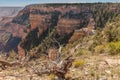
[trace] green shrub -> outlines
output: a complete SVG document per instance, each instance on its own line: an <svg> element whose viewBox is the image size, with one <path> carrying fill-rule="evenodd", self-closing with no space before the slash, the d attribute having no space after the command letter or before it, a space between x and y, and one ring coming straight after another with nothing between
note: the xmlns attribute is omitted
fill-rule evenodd
<svg viewBox="0 0 120 80"><path fill-rule="evenodd" d="M110 42L108 46L109 48L109 52L112 56L113 55L120 53L120 42L111 42L111 44Z"/></svg>
<svg viewBox="0 0 120 80"><path fill-rule="evenodd" d="M62 52L67 52L68 50L66 47L62 47Z"/></svg>
<svg viewBox="0 0 120 80"><path fill-rule="evenodd" d="M114 55L120 53L120 42L110 42L112 43L108 43L103 45L99 45L95 47L95 52L98 53L102 53L106 52L112 55Z"/></svg>
<svg viewBox="0 0 120 80"><path fill-rule="evenodd" d="M94 51L99 53L108 52L111 54L114 54L119 53L119 45L118 41L120 41L120 26L119 28L120 24L120 15L119 15L115 18L114 19L114 20L110 22L108 21L106 25L105 24L105 28L97 30L96 31L95 35L93 37L93 43L89 46L89 50L94 52Z"/></svg>
<svg viewBox="0 0 120 80"><path fill-rule="evenodd" d="M55 75L53 74L51 74L48 76L48 80L55 80Z"/></svg>
<svg viewBox="0 0 120 80"><path fill-rule="evenodd" d="M115 21L109 22L107 23L104 29L104 34L108 42L116 41L120 41L120 15L119 15L113 20Z"/></svg>
<svg viewBox="0 0 120 80"><path fill-rule="evenodd" d="M107 46L103 45L100 45L95 47L95 52L97 53L101 53L105 52L105 47Z"/></svg>
<svg viewBox="0 0 120 80"><path fill-rule="evenodd" d="M73 61L73 65L75 68L82 67L86 64L86 61L84 60L78 60L74 62Z"/></svg>
<svg viewBox="0 0 120 80"><path fill-rule="evenodd" d="M78 49L78 50L75 56L79 56L89 54L90 52L88 50L84 49Z"/></svg>

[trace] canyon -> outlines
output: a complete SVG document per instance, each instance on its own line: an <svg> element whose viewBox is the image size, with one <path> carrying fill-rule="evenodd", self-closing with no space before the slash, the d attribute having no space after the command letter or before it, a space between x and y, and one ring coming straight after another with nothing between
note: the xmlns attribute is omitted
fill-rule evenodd
<svg viewBox="0 0 120 80"><path fill-rule="evenodd" d="M0 10L0 80L57 80L120 80L120 54L119 56L120 50L120 3L63 3L53 3L51 4L34 4L28 5L24 7L5 7L7 8L1 7Z"/></svg>
<svg viewBox="0 0 120 80"><path fill-rule="evenodd" d="M14 49L19 52L19 48L25 50L29 51L33 48L41 44L44 39L49 36L53 29L55 29L54 37L62 44L72 43L78 39L82 36L89 34L94 33L94 29L98 27L103 28L107 21L108 21L109 17L106 17L106 15L108 16L112 14L115 15L119 14L120 10L119 9L120 4L109 3L105 4L99 3L93 4L95 3L88 4L90 3L86 4L79 3L77 4L37 4L29 5L22 9L21 8L16 10L14 17L10 14L12 13L8 14L10 15L6 14L7 15L11 17L6 17L5 21L4 18L4 17L0 19L1 21L0 20L1 25L0 30L3 30L12 34L12 40L10 44L15 44L13 49L12 47L10 50ZM115 16L111 16L111 18L113 17ZM3 10L3 12L2 15L4 12ZM101 19L101 23L100 21Z"/></svg>
<svg viewBox="0 0 120 80"><path fill-rule="evenodd" d="M23 7L0 7L0 52L8 52L12 49L16 49L15 48L20 40L21 39L16 39L18 38L13 37L13 28L11 27L15 26L17 29L17 26L15 25L11 25L11 20L12 22L13 16L14 18L17 14L22 8Z"/></svg>

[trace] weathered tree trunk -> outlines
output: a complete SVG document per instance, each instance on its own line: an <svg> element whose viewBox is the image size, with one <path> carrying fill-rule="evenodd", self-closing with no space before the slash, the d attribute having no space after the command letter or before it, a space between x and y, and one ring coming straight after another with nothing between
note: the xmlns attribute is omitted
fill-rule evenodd
<svg viewBox="0 0 120 80"><path fill-rule="evenodd" d="M72 62L75 60L71 57L73 56L71 55L69 56L62 61L60 62L62 63L53 63L52 65L49 63L47 64L51 66L47 66L46 69L43 70L39 69L41 70L36 70L38 71L34 73L39 74L53 74L57 76L58 78L58 80L65 80L65 76L67 73L69 69L72 65Z"/></svg>

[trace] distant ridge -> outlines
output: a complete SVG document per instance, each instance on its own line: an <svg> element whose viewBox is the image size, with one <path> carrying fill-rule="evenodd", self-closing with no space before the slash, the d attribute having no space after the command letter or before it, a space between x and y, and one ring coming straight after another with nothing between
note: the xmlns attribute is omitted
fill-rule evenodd
<svg viewBox="0 0 120 80"><path fill-rule="evenodd" d="M0 7L0 17L7 17L5 16L10 17L15 17L13 16L17 15L17 13L23 8L21 7Z"/></svg>

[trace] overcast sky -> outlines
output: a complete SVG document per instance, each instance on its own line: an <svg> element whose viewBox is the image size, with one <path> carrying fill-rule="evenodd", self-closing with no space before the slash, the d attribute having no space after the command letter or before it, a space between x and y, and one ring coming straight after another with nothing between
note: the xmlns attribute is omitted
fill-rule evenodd
<svg viewBox="0 0 120 80"><path fill-rule="evenodd" d="M39 4L44 3L87 3L100 2L120 2L120 0L0 0L0 6L25 6L31 4L35 4L35 3Z"/></svg>

